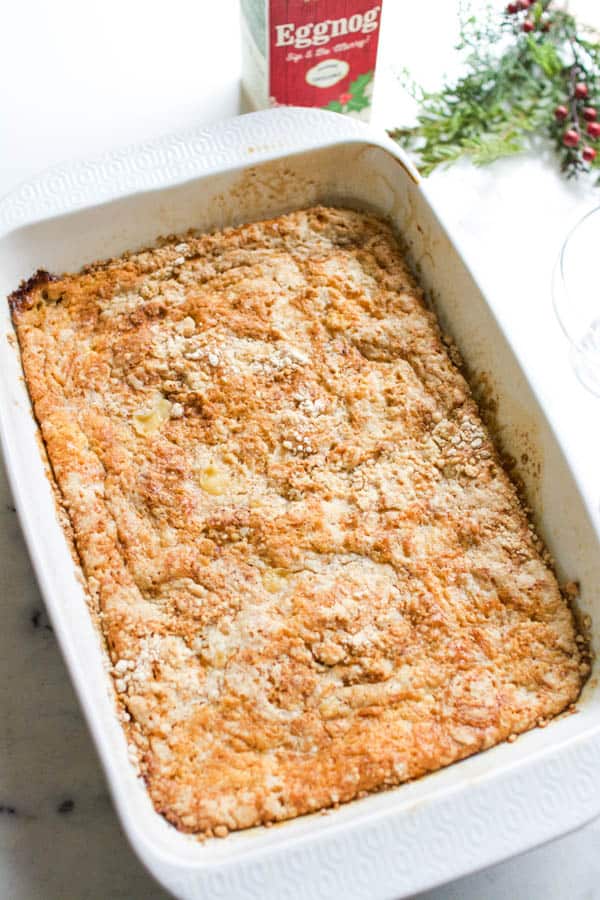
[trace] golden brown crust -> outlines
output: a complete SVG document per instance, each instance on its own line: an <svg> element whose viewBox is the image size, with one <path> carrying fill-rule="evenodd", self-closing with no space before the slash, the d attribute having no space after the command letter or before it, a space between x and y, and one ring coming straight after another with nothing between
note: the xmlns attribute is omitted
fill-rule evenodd
<svg viewBox="0 0 600 900"><path fill-rule="evenodd" d="M29 390L111 656L116 687L154 804L173 823L184 831L217 833L300 815L437 769L555 716L577 698L587 670L577 647L573 618L459 372L387 226L373 217L347 210L316 208L211 235L167 240L161 247L89 267L81 273L26 286L12 307Z"/></svg>
<svg viewBox="0 0 600 900"><path fill-rule="evenodd" d="M51 282L57 280L55 276L43 269L39 269L28 279L22 282L19 287L9 295L8 300L9 306L12 312L20 311L31 306L40 289Z"/></svg>

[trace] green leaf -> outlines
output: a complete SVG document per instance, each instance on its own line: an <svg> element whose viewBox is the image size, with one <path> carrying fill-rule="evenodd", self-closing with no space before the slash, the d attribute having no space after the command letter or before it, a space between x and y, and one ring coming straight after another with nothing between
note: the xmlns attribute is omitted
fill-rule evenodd
<svg viewBox="0 0 600 900"><path fill-rule="evenodd" d="M545 42L539 43L528 34L527 41L529 51L534 60L539 66L544 74L549 78L553 78L561 72L564 66L562 61L554 45L549 42Z"/></svg>
<svg viewBox="0 0 600 900"><path fill-rule="evenodd" d="M322 108L328 110L340 113L344 112L343 111L343 107L340 102L336 100L332 100Z"/></svg>
<svg viewBox="0 0 600 900"><path fill-rule="evenodd" d="M523 33L517 21L489 5L477 16L473 16L468 0L462 0L460 6L462 75L453 82L447 82L437 91L421 91L403 74L402 81L419 103L418 124L409 128L398 128L390 132L393 138L415 154L419 169L426 174L463 156L480 165L539 145L540 137L551 140L561 168L567 177L574 177L591 169L600 170L600 154L590 167L583 164L579 149L565 148L563 142L564 124L555 119L554 110L558 104L571 104L571 115L579 119L579 127L583 130L582 103L573 103L572 93L575 80L585 80L589 90L589 105L600 107L600 39L559 6L559 0L537 0L528 13L536 27L529 33ZM546 30L544 24L548 20L551 26Z"/></svg>
<svg viewBox="0 0 600 900"><path fill-rule="evenodd" d="M354 95L348 102L346 106L349 111L359 111L369 106L369 99L363 95Z"/></svg>
<svg viewBox="0 0 600 900"><path fill-rule="evenodd" d="M373 78L373 70L360 75L353 81L349 84L349 93L354 95L359 94L363 94L366 88Z"/></svg>
<svg viewBox="0 0 600 900"><path fill-rule="evenodd" d="M479 142L467 143L465 149L470 152L472 160L475 164L480 166L489 164L500 158L522 152L524 149L524 144L522 138L515 132L502 135L489 135L485 137Z"/></svg>

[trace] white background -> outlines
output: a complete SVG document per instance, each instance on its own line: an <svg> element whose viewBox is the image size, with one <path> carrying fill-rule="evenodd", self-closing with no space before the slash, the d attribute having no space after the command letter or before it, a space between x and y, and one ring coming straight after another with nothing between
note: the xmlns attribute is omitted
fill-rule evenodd
<svg viewBox="0 0 600 900"><path fill-rule="evenodd" d="M169 0L83 2L79 0L24 0L3 7L0 34L0 196L39 169L66 159L84 157L194 124L237 114L240 110L238 13L236 0ZM0 731L0 897L15 900L109 900L151 900L166 896L143 872L121 835L52 636L42 615L36 628L31 621L40 603L14 520L4 482L0 480L0 721L6 724ZM582 213L600 203L600 192L587 185L566 186L548 160L529 155L477 171L464 164L430 179L428 191L463 240L468 259L486 289L520 325L516 347L539 385L552 417L567 442L572 459L595 505L600 497L600 402L586 393L570 371L565 343L554 319L550 299L550 273L564 234ZM385 0L374 118L377 125L390 127L410 117L412 106L399 89L396 74L404 64L429 87L456 66L452 48L457 34L456 0ZM430 900L523 900L600 898L600 825L593 824L578 834L426 895ZM571 7L600 26L598 0L578 0ZM56 812L65 798L75 800L72 813Z"/></svg>

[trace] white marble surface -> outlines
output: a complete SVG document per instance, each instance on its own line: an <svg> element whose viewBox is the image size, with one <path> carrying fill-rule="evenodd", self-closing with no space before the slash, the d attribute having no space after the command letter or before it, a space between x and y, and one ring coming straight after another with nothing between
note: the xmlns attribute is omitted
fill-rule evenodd
<svg viewBox="0 0 600 900"><path fill-rule="evenodd" d="M219 4L185 0L84 4L71 0L26 0L3 11L0 51L0 195L37 170L59 160L89 155L200 121L209 121L239 112L239 59L236 0L220 0ZM152 900L167 896L143 870L126 843L111 806L100 769L40 600L11 504L4 474L0 469L0 825L0 897L12 900ZM468 258L504 315L517 317L521 325L517 347L542 387L542 392L590 496L596 504L600 495L600 403L582 390L569 369L565 344L551 311L549 284L553 260L569 225L600 200L600 192L565 185L548 161L528 156L479 172L463 166L433 177L427 188L453 228L462 233ZM526 855L423 895L428 900L581 900L600 897L600 822ZM423 4L386 0L381 74L377 88L376 122L391 126L410 111L397 89L394 71L405 62L430 85L452 66L451 48L456 31L456 2ZM598 20L597 0L580 0L572 5Z"/></svg>

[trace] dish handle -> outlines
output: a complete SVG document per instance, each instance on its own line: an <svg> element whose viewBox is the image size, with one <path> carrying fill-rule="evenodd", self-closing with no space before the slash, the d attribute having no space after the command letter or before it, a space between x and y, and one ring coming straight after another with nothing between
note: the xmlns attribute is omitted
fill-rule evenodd
<svg viewBox="0 0 600 900"><path fill-rule="evenodd" d="M136 145L115 150L93 159L64 163L45 170L22 183L0 201L0 235L21 226L83 207L109 201L128 194L150 190L219 171L253 165L287 151L296 153L335 143L370 141L386 149L399 159L411 177L418 182L416 169L400 148L382 132L348 116L312 108L280 107L232 118L207 126L199 126Z"/></svg>

